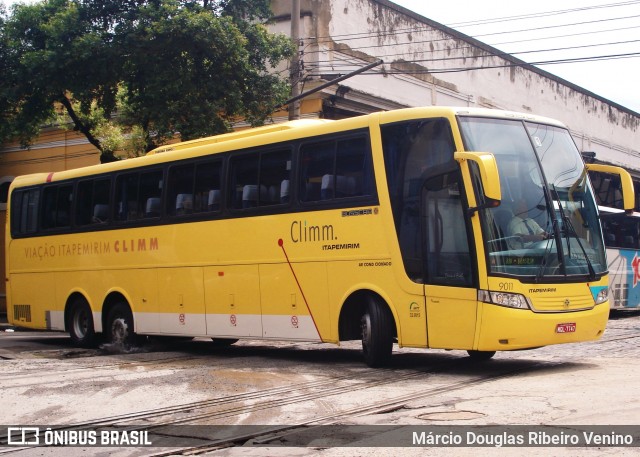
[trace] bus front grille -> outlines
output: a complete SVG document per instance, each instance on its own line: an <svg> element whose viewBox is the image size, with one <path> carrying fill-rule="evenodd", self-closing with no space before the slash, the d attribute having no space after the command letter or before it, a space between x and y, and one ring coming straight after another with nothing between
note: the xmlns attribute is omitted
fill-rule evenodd
<svg viewBox="0 0 640 457"><path fill-rule="evenodd" d="M591 309L595 306L594 303L593 297L585 295L572 298L571 299L559 297L536 297L532 299L532 305L535 312L563 312L587 310Z"/></svg>

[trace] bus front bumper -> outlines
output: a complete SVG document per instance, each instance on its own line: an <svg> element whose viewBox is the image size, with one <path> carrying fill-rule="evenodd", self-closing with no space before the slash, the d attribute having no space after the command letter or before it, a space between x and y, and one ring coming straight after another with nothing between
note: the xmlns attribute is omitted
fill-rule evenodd
<svg viewBox="0 0 640 457"><path fill-rule="evenodd" d="M486 303L480 303L481 309L480 315L481 319L477 341L477 350L486 351L497 351L527 349L549 345L597 340L604 334L609 314L610 302L606 301L589 310L570 312L546 313L535 313L529 310L514 309Z"/></svg>

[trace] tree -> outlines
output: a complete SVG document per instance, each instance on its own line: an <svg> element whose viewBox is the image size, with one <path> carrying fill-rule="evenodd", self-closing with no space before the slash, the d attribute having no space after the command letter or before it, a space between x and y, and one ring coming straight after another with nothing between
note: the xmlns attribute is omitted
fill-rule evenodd
<svg viewBox="0 0 640 457"><path fill-rule="evenodd" d="M4 76L0 82L0 108L3 112L0 142L16 137L26 146L36 136L41 125L51 120L57 110L69 118L74 128L83 134L102 154L101 161L111 160L119 142L105 141L107 131L112 135L118 131L138 132L147 151L178 135L185 140L229 131L231 119L243 118L255 125L262 123L277 105L286 99L289 91L286 82L269 70L293 54L293 45L287 37L268 33L264 24L270 13L269 0L101 0L45 0L31 5L15 5L10 14L0 18L0 69Z"/></svg>

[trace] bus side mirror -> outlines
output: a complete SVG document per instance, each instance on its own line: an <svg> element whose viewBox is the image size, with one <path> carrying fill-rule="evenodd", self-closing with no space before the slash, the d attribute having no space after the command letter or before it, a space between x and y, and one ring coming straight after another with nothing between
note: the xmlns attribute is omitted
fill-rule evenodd
<svg viewBox="0 0 640 457"><path fill-rule="evenodd" d="M454 159L461 165L468 160L474 162L478 166L484 197L484 204L476 208L470 208L472 213L480 209L488 207L496 207L500 205L501 197L501 189L497 163L493 154L488 152L464 151L454 152Z"/></svg>
<svg viewBox="0 0 640 457"><path fill-rule="evenodd" d="M605 173L615 175L620 178L623 201L623 209L628 213L633 212L635 208L635 197L633 183L631 176L626 170L620 167L601 164L591 164L585 164L587 171L591 171Z"/></svg>

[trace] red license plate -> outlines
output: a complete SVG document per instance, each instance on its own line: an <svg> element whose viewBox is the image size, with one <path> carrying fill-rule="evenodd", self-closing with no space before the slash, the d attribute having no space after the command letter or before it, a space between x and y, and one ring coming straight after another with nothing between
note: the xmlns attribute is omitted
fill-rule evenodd
<svg viewBox="0 0 640 457"><path fill-rule="evenodd" d="M571 333L576 331L576 323L563 323L561 324L557 324L556 329L556 333Z"/></svg>

